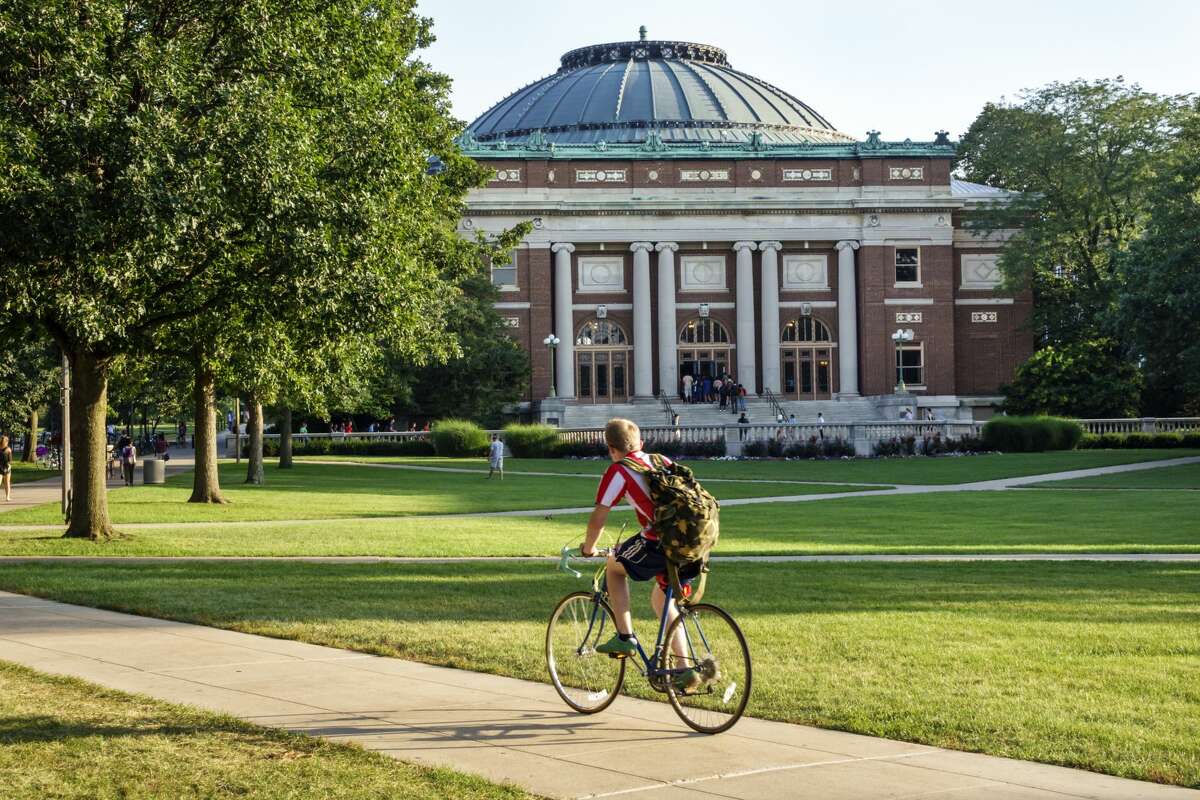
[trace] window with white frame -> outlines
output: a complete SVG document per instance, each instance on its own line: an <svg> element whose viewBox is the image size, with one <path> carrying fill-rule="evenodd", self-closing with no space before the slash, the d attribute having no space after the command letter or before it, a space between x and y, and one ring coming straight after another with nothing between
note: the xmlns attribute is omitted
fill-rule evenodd
<svg viewBox="0 0 1200 800"><path fill-rule="evenodd" d="M910 343L901 343L897 349L896 358L896 368L897 384L901 381L909 387L924 386L923 361L923 343L912 342Z"/></svg>
<svg viewBox="0 0 1200 800"><path fill-rule="evenodd" d="M517 266L518 250L513 250L507 262L493 262L491 268L491 277L493 285L501 291L512 291L517 290Z"/></svg>
<svg viewBox="0 0 1200 800"><path fill-rule="evenodd" d="M920 247L895 247L895 285L920 285Z"/></svg>

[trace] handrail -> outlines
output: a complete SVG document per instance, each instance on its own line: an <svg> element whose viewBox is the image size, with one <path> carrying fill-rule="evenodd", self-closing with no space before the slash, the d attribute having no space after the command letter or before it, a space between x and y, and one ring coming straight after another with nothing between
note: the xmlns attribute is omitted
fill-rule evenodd
<svg viewBox="0 0 1200 800"><path fill-rule="evenodd" d="M660 391L659 396L667 416L667 423L673 426L676 415L676 412L669 400L666 392Z"/></svg>
<svg viewBox="0 0 1200 800"><path fill-rule="evenodd" d="M785 411L772 391L768 388L763 388L763 395L769 402L777 418L786 421L788 417Z"/></svg>

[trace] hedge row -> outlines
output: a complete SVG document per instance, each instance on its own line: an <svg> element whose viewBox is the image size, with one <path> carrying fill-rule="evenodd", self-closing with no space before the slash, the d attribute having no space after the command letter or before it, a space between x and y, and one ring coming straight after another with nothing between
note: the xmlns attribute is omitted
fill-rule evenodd
<svg viewBox="0 0 1200 800"><path fill-rule="evenodd" d="M989 448L980 437L964 436L958 439L944 439L939 436L918 438L914 435L880 440L873 445L873 455L880 457L909 456L934 456L950 454L972 454L988 452Z"/></svg>
<svg viewBox="0 0 1200 800"><path fill-rule="evenodd" d="M1036 416L1028 417L1013 416L992 418L983 426L982 438L987 449L1005 452L1040 452L1050 450L1070 450L1075 448L1082 439L1083 431L1080 425L1072 420L1048 416Z"/></svg>
<svg viewBox="0 0 1200 800"><path fill-rule="evenodd" d="M431 436L437 456L454 457L478 456L487 454L490 439L487 433L476 424L467 420L455 419L440 420L432 426Z"/></svg>
<svg viewBox="0 0 1200 800"><path fill-rule="evenodd" d="M1131 433L1127 434L1111 433L1096 435L1089 434L1084 436L1078 446L1082 449L1139 449L1200 448L1200 431L1190 431L1181 433Z"/></svg>
<svg viewBox="0 0 1200 800"><path fill-rule="evenodd" d="M748 442L743 445L742 452L745 457L821 458L837 458L854 455L853 447L843 438L818 438L814 436L803 442L788 441L777 439L757 440Z"/></svg>

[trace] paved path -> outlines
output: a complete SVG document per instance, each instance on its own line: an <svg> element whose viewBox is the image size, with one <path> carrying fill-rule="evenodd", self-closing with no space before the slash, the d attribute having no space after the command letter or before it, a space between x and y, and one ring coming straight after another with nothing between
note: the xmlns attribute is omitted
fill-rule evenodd
<svg viewBox="0 0 1200 800"><path fill-rule="evenodd" d="M44 480L13 484L13 501L9 503L0 503L0 513L50 503L61 503L62 481L61 477L52 477ZM192 469L194 465L194 450L173 448L170 451L171 459L166 466L166 474L171 475ZM115 477L108 477L107 484L109 491L125 487L121 475L117 472ZM142 461L135 467L135 483L139 485L142 481Z"/></svg>
<svg viewBox="0 0 1200 800"><path fill-rule="evenodd" d="M882 562L894 563L915 562L963 562L986 561L1013 562L1046 561L1059 562L1076 561L1123 562L1200 562L1200 553L1159 553L1034 552L1030 553L933 553L773 555L714 556L712 562L729 563ZM518 562L556 563L560 558L548 556L467 556L461 557L367 556L63 556L44 555L40 556L0 556L0 564L44 563L65 561L92 564L108 564L137 563L160 564L187 562L276 562L334 564L424 564ZM587 563L582 559L575 559L572 565ZM598 559L592 562L599 565Z"/></svg>
<svg viewBox="0 0 1200 800"><path fill-rule="evenodd" d="M665 704L622 697L603 715L581 716L569 711L546 685L228 631L68 605L0 592L0 658L47 672L83 678L105 686L227 713L256 723L360 745L395 758L452 768L519 785L549 797L678 800L713 798L936 798L940 800L1019 800L1200 798L1199 792L1044 765L748 718L727 733L712 738L688 731Z"/></svg>

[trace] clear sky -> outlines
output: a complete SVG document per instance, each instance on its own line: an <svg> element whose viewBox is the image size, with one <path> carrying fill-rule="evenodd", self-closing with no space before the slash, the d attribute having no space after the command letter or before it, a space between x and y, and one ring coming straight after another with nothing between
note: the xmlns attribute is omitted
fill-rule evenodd
<svg viewBox="0 0 1200 800"><path fill-rule="evenodd" d="M887 140L930 140L937 129L947 129L955 139L965 132L985 102L1014 97L1023 89L1075 78L1123 77L1152 91L1177 94L1200 91L1200 0L1045 0L882 2L878 0L845 0L836 3L795 0L643 0L499 2L495 0L419 0L419 12L434 19L437 41L424 58L454 79L453 112L467 123L517 88L556 71L561 54L578 46L636 39L639 25L647 25L648 38L693 41L723 47L732 67L765 80L804 100L840 130L862 138L869 128L879 129Z"/></svg>

